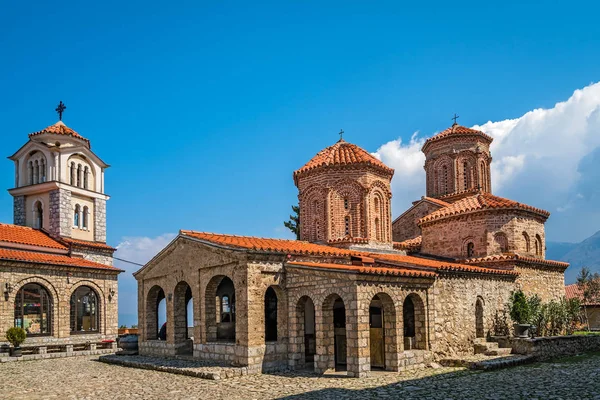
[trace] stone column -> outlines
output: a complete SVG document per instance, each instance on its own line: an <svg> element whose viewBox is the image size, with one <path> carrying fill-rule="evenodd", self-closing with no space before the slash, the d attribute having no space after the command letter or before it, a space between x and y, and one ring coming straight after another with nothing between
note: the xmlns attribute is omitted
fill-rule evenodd
<svg viewBox="0 0 600 400"><path fill-rule="evenodd" d="M57 189L49 192L49 205L48 209L49 213L49 225L48 229L51 234L60 236L71 237L71 232L73 221L71 198L71 191L61 189Z"/></svg>
<svg viewBox="0 0 600 400"><path fill-rule="evenodd" d="M352 298L346 306L346 329L347 351L347 372L348 376L357 377L363 377L368 375L370 370L370 359L369 336L370 332L369 325L369 303L365 304L363 300L357 298L354 292Z"/></svg>

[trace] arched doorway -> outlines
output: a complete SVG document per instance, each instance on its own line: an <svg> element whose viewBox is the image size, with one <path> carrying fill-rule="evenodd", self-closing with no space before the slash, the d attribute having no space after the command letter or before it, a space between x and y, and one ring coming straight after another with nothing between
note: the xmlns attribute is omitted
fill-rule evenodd
<svg viewBox="0 0 600 400"><path fill-rule="evenodd" d="M372 369L381 369L385 368L384 329L384 316L383 305L379 297L376 294L371 301L369 308L370 347L370 364Z"/></svg>
<svg viewBox="0 0 600 400"><path fill-rule="evenodd" d="M306 296L301 297L296 306L296 315L298 327L298 331L297 334L300 341L300 347L298 350L301 354L300 364L303 364L307 366L314 366L314 357L316 352L315 309L314 304L310 297Z"/></svg>
<svg viewBox="0 0 600 400"><path fill-rule="evenodd" d="M479 297L478 297L476 302L475 309L475 317L476 337L479 338L483 338L485 334L484 333L484 313L483 300Z"/></svg>
<svg viewBox="0 0 600 400"><path fill-rule="evenodd" d="M99 299L97 293L90 286L80 286L72 293L70 301L70 320L71 334L91 333L95 333L99 332L100 313L99 312Z"/></svg>
<svg viewBox="0 0 600 400"><path fill-rule="evenodd" d="M24 328L28 336L48 336L52 335L52 315L53 301L47 289L41 285L36 283L27 283L19 289L15 297L14 310L14 326Z"/></svg>
<svg viewBox="0 0 600 400"><path fill-rule="evenodd" d="M161 287L156 285L149 290L146 301L146 315L145 313L146 321L146 339L149 340L158 340L156 339L166 340L166 300L164 291Z"/></svg>
<svg viewBox="0 0 600 400"><path fill-rule="evenodd" d="M205 302L206 306L205 315L207 339L208 342L220 341L223 342L235 342L236 334L236 303L235 288L233 282L230 278L223 276L215 276L208 283L205 293Z"/></svg>
<svg viewBox="0 0 600 400"><path fill-rule="evenodd" d="M337 371L345 371L347 363L347 350L346 327L346 314L345 305L340 296L336 294L332 294L325 299L322 310L323 318L323 344L325 348L329 368L333 367Z"/></svg>
<svg viewBox="0 0 600 400"><path fill-rule="evenodd" d="M403 320L404 350L421 349L426 349L427 345L426 340L425 311L423 302L417 294L414 293L407 296L403 304Z"/></svg>
<svg viewBox="0 0 600 400"><path fill-rule="evenodd" d="M191 354L193 351L193 344L190 338L189 332L193 332L193 330L189 329L190 324L190 320L188 317L188 306L192 301L192 293L191 288L185 281L181 281L175 287L173 295L174 340L178 354ZM193 316L191 321L193 324Z"/></svg>

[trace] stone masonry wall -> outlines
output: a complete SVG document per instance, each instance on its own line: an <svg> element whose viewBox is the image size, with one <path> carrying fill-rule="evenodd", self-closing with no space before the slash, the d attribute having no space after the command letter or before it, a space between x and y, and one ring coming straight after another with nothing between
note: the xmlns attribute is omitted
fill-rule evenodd
<svg viewBox="0 0 600 400"><path fill-rule="evenodd" d="M503 310L505 304L509 301L510 295L514 288L513 278L475 276L471 275L443 275L436 280L433 289L434 314L433 319L433 333L434 337L432 349L436 353L436 357L440 358L471 354L473 353L473 340L476 336L476 320L475 316L476 304L478 297L483 302L484 318L484 333L486 337L491 332L493 319L497 310Z"/></svg>
<svg viewBox="0 0 600 400"><path fill-rule="evenodd" d="M472 242L474 246L474 257L481 257L502 253L495 235L502 233L506 236L508 243L507 252L517 252L524 255L535 256L535 246L534 242L536 235L540 236L543 248L545 244L544 223L530 214L507 210L499 210L495 211L485 211L423 224L422 225L422 240L421 253L446 257L461 258L467 258L467 243ZM529 252L526 251L526 242L522 232L526 232L529 238ZM544 258L544 252L540 257Z"/></svg>
<svg viewBox="0 0 600 400"><path fill-rule="evenodd" d="M393 241L400 242L417 237L417 236L421 235L421 229L418 225L418 220L423 217L440 208L442 206L423 200L421 200L394 221L392 227Z"/></svg>
<svg viewBox="0 0 600 400"><path fill-rule="evenodd" d="M107 265L113 265L113 259L112 252L104 250L96 249L88 247L78 247L72 246L72 254L80 256L88 260Z"/></svg>
<svg viewBox="0 0 600 400"><path fill-rule="evenodd" d="M55 236L71 237L71 231L73 223L73 212L71 202L71 191L63 189L56 189L49 193L50 204L49 205L49 226L48 231Z"/></svg>
<svg viewBox="0 0 600 400"><path fill-rule="evenodd" d="M568 336L546 337L530 339L516 338L510 338L510 343L514 353L532 355L539 360L544 360L564 356L575 355L587 352L600 351L600 336L591 335L589 336L578 335L576 336Z"/></svg>
<svg viewBox="0 0 600 400"><path fill-rule="evenodd" d="M0 283L9 283L12 289L7 298L3 296L0 302L0 342L4 341L6 330L14 325L14 313L15 297L19 289L27 283L38 283L45 287L52 299L53 306L52 313L52 336L38 337L31 337L26 340L25 345L44 343L69 343L90 340L114 339L117 335L118 327L118 297L117 274L83 268L63 267L25 264L3 261L0 264ZM77 288L84 285L88 286L96 291L99 299L100 313L99 333L71 335L70 320L70 300L72 292ZM115 292L111 297L110 292Z"/></svg>
<svg viewBox="0 0 600 400"><path fill-rule="evenodd" d="M517 264L514 270L520 274L516 281L516 288L523 290L525 294L530 295L537 294L545 302L552 300L557 300L565 296L564 277L564 270L545 266L539 266L523 264Z"/></svg>
<svg viewBox="0 0 600 400"><path fill-rule="evenodd" d="M102 242L106 242L106 200L94 198L94 241Z"/></svg>
<svg viewBox="0 0 600 400"><path fill-rule="evenodd" d="M26 207L25 196L14 196L14 215L13 219L15 225L26 226Z"/></svg>

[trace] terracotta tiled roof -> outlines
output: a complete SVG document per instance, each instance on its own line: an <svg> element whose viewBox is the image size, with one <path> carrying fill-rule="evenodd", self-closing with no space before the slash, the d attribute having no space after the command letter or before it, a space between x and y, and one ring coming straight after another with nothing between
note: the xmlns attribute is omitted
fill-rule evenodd
<svg viewBox="0 0 600 400"><path fill-rule="evenodd" d="M62 240L67 243L76 245L77 246L84 246L88 247L101 249L115 251L116 249L110 246L105 243L100 242L88 241L70 238L64 237L62 237Z"/></svg>
<svg viewBox="0 0 600 400"><path fill-rule="evenodd" d="M569 263L526 256L521 255L516 253L504 253L506 254L492 255L483 257L466 259L460 262L470 264L485 263L496 262L519 261L524 262L551 266L564 268L566 269L569 265Z"/></svg>
<svg viewBox="0 0 600 400"><path fill-rule="evenodd" d="M382 275L413 277L435 277L437 274L433 271L414 270L402 268L375 267L365 266L359 266L340 264L325 263L299 262L294 261L286 263L289 265L317 268L353 272L361 274Z"/></svg>
<svg viewBox="0 0 600 400"><path fill-rule="evenodd" d="M240 236L181 230L182 235L202 240L216 244L228 247L251 250L297 255L318 255L341 256L348 256L357 253L349 250L341 249L328 246L315 244L303 241L263 238L244 236Z"/></svg>
<svg viewBox="0 0 600 400"><path fill-rule="evenodd" d="M487 141L491 143L493 138L486 134L480 131L455 124L441 132L426 140L425 144L422 146L424 150L430 143L449 137L458 136L468 136L477 135L483 138Z"/></svg>
<svg viewBox="0 0 600 400"><path fill-rule="evenodd" d="M303 174L318 168L330 166L340 166L358 164L370 165L379 169L390 175L394 173L394 170L386 165L363 149L356 145L347 142L342 139L336 143L322 150L302 167L294 172L294 179Z"/></svg>
<svg viewBox="0 0 600 400"><path fill-rule="evenodd" d="M417 237L400 242L393 242L393 246L395 249L409 251L416 251L420 250L422 242L422 236L417 236Z"/></svg>
<svg viewBox="0 0 600 400"><path fill-rule="evenodd" d="M89 146L89 140L83 137L75 131L65 125L62 121L58 121L58 122L40 131L34 132L29 135L30 138L37 135L46 134L53 134L70 136L85 141Z"/></svg>
<svg viewBox="0 0 600 400"><path fill-rule="evenodd" d="M106 265L94 262L81 258L75 257L71 257L64 255L51 254L35 252L6 249L0 249L0 260L15 261L32 263L79 267L86 268L107 270L116 271L123 271L119 269L108 265Z"/></svg>
<svg viewBox="0 0 600 400"><path fill-rule="evenodd" d="M444 207L449 205L451 204L442 200L431 197L425 196L424 195L423 199L437 204Z"/></svg>
<svg viewBox="0 0 600 400"><path fill-rule="evenodd" d="M579 286L576 284L572 284L570 285L566 285L565 288L565 295L566 299L576 298L580 300L581 301L583 301L583 293ZM600 298L598 301L593 301L585 304L588 305L600 305Z"/></svg>
<svg viewBox="0 0 600 400"><path fill-rule="evenodd" d="M503 275L510 275L515 276L519 274L513 270L490 268L464 264L454 262L435 260L422 257L411 256L391 254L372 254L370 255L376 259L376 262L390 262L404 264L408 266L425 267L432 268L439 271L460 272L470 272Z"/></svg>
<svg viewBox="0 0 600 400"><path fill-rule="evenodd" d="M467 197L431 213L420 219L419 224L429 222L464 213L494 209L519 209L535 213L545 218L549 217L550 213L544 210L511 200L496 196L489 193L480 193L476 195Z"/></svg>
<svg viewBox="0 0 600 400"><path fill-rule="evenodd" d="M42 231L27 227L0 223L0 242L5 242L24 245L36 246L55 249L67 250L67 247L53 239Z"/></svg>

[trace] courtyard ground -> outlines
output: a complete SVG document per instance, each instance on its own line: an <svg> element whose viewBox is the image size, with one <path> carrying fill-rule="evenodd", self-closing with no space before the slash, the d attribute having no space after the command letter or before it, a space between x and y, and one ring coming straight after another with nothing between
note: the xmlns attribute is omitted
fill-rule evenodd
<svg viewBox="0 0 600 400"><path fill-rule="evenodd" d="M591 354L489 372L479 372L456 368L443 368L414 371L399 374L379 372L370 377L362 379L294 373L246 376L219 381L213 381L161 372L123 367L98 362L96 356L7 363L0 365L0 398L11 399L150 399L230 399L346 399L350 398L433 399L600 399L600 353Z"/></svg>

